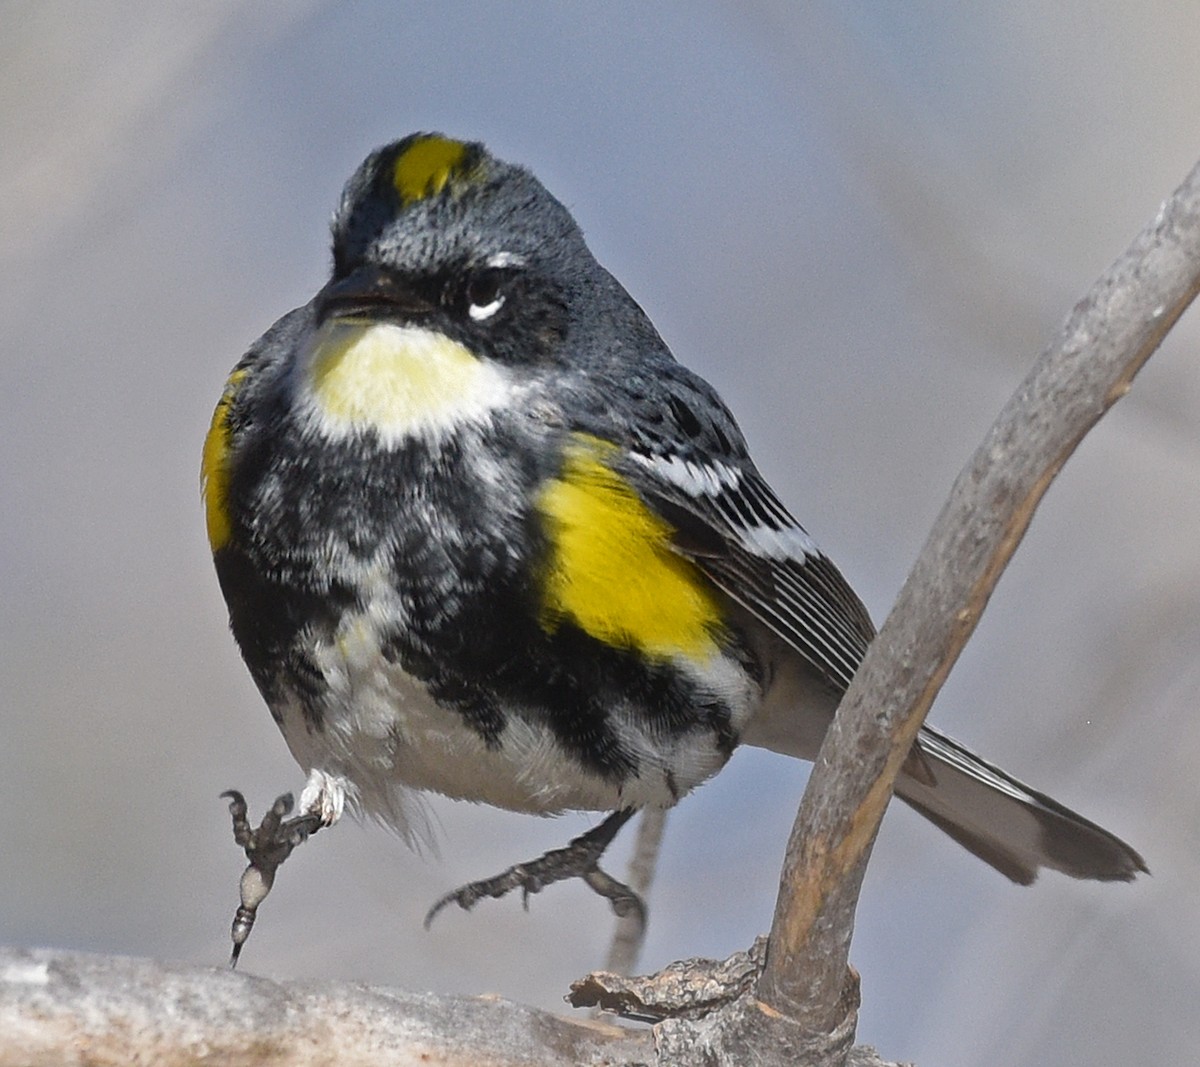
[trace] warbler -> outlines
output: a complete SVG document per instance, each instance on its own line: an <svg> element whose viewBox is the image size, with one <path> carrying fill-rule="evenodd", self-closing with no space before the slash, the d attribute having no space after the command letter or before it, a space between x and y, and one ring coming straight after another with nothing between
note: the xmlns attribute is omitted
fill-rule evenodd
<svg viewBox="0 0 1200 1067"><path fill-rule="evenodd" d="M340 818L346 805L413 836L415 795L425 790L540 816L573 809L609 813L603 822L565 849L451 893L438 906L578 876L626 909L635 899L597 866L601 851L635 810L673 805L722 768L740 743L811 759L875 631L866 609L841 574L762 478L732 415L710 385L676 361L642 309L591 254L573 217L528 170L493 157L483 145L420 132L372 152L349 180L332 223L332 278L309 302L278 320L235 366L216 407L201 463L208 536L235 640L290 750L308 776L297 818L288 821L285 800L252 832L239 794L231 794L240 839L259 859ZM900 797L974 854L1017 883L1028 884L1043 866L1085 879L1128 880L1147 868L1139 855L1115 836L982 759L949 737L925 726L897 784Z"/></svg>

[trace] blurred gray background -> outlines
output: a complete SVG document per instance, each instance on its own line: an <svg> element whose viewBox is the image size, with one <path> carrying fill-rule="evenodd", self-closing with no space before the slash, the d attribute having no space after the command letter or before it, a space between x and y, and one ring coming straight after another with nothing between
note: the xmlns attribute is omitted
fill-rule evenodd
<svg viewBox="0 0 1200 1067"><path fill-rule="evenodd" d="M259 813L277 792L303 784L229 639L203 533L197 474L200 445L226 372L256 335L324 282L328 219L344 180L372 146L420 128L478 140L533 168L579 218L596 252L645 306L680 358L712 380L735 410L765 472L882 618L959 468L1042 344L1200 155L1200 13L1192 3L1012 0L992 5L881 1L423 5L363 3L0 4L0 810L0 940L223 964L241 864L218 792L239 786ZM852 956L864 979L860 1038L923 1067L1194 1061L1200 1053L1200 721L1200 375L1193 313L1059 477L931 720L1138 846L1154 874L1131 886L1090 886L1051 875L1029 891L1011 886L904 809L888 815L868 876ZM265 908L242 966L261 975L353 978L435 990L488 991L555 1008L570 979L601 963L611 927L605 905L579 884L547 890L524 914L515 898L443 914L430 934L420 927L425 908L446 889L557 845L592 824L584 815L544 821L434 800L441 856L416 856L380 829L347 822L297 853ZM671 815L643 966L689 955L728 955L768 927L784 843L808 768L749 750Z"/></svg>

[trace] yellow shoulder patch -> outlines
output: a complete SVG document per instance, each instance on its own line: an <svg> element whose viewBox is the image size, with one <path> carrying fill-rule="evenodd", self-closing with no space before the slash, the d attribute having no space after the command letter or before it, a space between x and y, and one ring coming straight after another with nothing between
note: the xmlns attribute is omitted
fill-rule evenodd
<svg viewBox="0 0 1200 1067"><path fill-rule="evenodd" d="M393 182L403 204L407 205L439 193L453 177L464 171L468 153L468 144L432 135L419 138L397 157L393 166Z"/></svg>
<svg viewBox="0 0 1200 1067"><path fill-rule="evenodd" d="M230 408L238 385L247 373L241 369L233 372L228 379L223 393L215 408L209 430L204 443L201 467L201 486L206 515L207 534L211 549L214 553L228 542L232 532L232 525L228 510L230 432L228 422Z"/></svg>
<svg viewBox="0 0 1200 1067"><path fill-rule="evenodd" d="M559 475L544 487L537 502L549 532L551 554L543 579L542 627L551 633L565 619L570 619L590 635L610 645L637 649L654 660L681 657L704 662L719 652L718 638L723 627L721 608L712 586L694 565L677 554L670 545L673 528L644 503L630 484L605 462L617 451L613 444L578 434Z"/></svg>

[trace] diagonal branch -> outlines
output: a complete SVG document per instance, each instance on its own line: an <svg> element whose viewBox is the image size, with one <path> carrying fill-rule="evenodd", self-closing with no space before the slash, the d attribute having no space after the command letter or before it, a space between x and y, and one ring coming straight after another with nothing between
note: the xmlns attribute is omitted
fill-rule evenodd
<svg viewBox="0 0 1200 1067"><path fill-rule="evenodd" d="M789 841L764 972L758 990L759 1001L815 1032L828 1032L839 1023L856 904L866 863L897 775L932 702L969 637L1051 481L1092 426L1128 391L1131 381L1200 289L1200 169L1198 165L1131 245L1075 307L1058 337L1040 356L959 477L889 617L848 690L818 757Z"/></svg>

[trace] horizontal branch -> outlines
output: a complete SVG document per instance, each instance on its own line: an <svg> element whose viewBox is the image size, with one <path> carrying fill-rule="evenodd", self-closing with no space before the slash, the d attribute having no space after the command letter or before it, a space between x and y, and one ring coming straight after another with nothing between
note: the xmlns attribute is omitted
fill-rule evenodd
<svg viewBox="0 0 1200 1067"><path fill-rule="evenodd" d="M704 1021L681 1022L665 1032L626 1029L596 1021L567 1019L500 999L410 992L348 983L278 982L230 971L120 957L0 948L0 1067L114 1067L134 1063L168 1067L313 1067L337 1062L338 1067L390 1067L402 1063L436 1064L440 1067L652 1067L682 1067L689 1063L748 1062L745 1058L712 1060ZM852 1050L846 1067L891 1067L867 1047ZM762 1067L791 1067L796 1059L785 1053L778 1058L754 1060ZM753 1012L746 1012L746 1026L757 1027ZM728 1049L731 1035L723 1034L723 1047Z"/></svg>
<svg viewBox="0 0 1200 1067"><path fill-rule="evenodd" d="M248 1067L337 1063L341 1067L426 1062L445 1067L565 1067L652 1062L653 1049L648 1032L632 1032L602 1022L572 1021L495 998L427 994L344 983L281 983L236 972L159 963L146 960L38 950L0 950L0 1067L28 1067L143 1063L166 1067L196 1064Z"/></svg>

